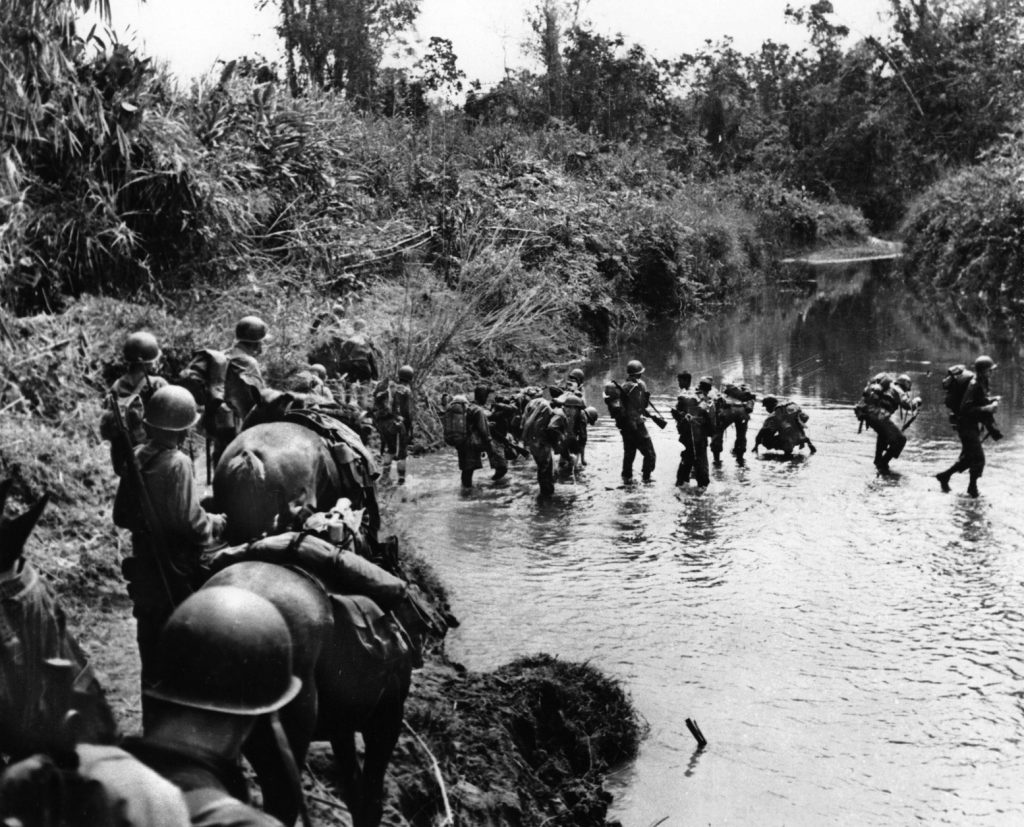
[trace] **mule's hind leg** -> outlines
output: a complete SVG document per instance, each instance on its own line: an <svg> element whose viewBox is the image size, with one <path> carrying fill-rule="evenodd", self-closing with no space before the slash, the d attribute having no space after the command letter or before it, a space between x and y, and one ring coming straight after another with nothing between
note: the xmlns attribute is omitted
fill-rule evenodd
<svg viewBox="0 0 1024 827"><path fill-rule="evenodd" d="M338 725L333 731L330 740L339 775L338 781L341 797L352 813L354 823L358 826L357 813L361 808L362 772L356 745L355 731L344 725Z"/></svg>
<svg viewBox="0 0 1024 827"><path fill-rule="evenodd" d="M300 812L302 791L294 787L273 731L269 716L263 716L257 723L245 746L244 753L255 771L263 796L263 809L287 825L294 824ZM300 774L315 730L317 711L317 696L315 686L311 677L296 698L280 711L281 724L287 737L289 747Z"/></svg>

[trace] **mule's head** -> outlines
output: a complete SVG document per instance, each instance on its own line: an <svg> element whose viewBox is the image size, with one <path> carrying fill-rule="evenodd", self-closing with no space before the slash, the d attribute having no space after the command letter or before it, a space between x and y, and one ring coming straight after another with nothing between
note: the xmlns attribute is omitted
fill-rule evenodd
<svg viewBox="0 0 1024 827"><path fill-rule="evenodd" d="M13 518L2 517L8 495L12 486L12 480L8 479L0 482L0 573L10 571L17 563L23 552L25 543L47 503L49 495L44 495L24 512Z"/></svg>

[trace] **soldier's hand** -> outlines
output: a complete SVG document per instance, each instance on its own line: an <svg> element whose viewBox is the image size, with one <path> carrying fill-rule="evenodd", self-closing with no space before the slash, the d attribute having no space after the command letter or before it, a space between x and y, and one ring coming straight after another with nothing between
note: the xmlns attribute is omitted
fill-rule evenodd
<svg viewBox="0 0 1024 827"><path fill-rule="evenodd" d="M997 411L998 405L998 401L993 401L988 404L984 406L982 406L979 410L984 413L989 414L993 414Z"/></svg>

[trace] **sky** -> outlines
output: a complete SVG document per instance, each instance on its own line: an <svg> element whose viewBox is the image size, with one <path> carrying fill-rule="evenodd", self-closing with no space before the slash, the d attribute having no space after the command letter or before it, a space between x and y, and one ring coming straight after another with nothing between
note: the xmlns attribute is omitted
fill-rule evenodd
<svg viewBox="0 0 1024 827"><path fill-rule="evenodd" d="M272 59L279 54L279 43L273 32L276 15L274 4L260 11L255 0L112 0L113 27L120 40L140 44L146 54L168 61L173 71L184 81L209 71L218 59L228 60L243 54L261 54ZM786 22L784 11L788 2L797 7L809 5L810 0L590 0L584 4L581 19L590 21L592 30L604 35L623 34L629 44L642 44L655 57L668 58L700 47L705 39L718 40L730 34L741 51L752 51L766 38L801 46L805 42L801 28ZM422 0L417 32L424 42L434 35L451 39L461 68L470 80L479 78L486 87L502 79L505 69L529 65L521 47L529 33L525 19L527 10L536 5L536 0ZM855 37L884 32L880 14L889 6L888 0L834 0L834 21L849 26Z"/></svg>

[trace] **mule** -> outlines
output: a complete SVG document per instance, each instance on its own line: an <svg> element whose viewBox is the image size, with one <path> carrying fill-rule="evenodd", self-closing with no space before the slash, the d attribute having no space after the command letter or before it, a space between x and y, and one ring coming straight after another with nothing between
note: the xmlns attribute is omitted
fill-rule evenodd
<svg viewBox="0 0 1024 827"><path fill-rule="evenodd" d="M63 612L32 566L22 559L25 544L47 502L45 495L17 517L5 520L2 515L12 482L0 481L0 751L13 759L52 749L73 737L93 743L112 743L117 734L112 711L84 653L67 629ZM73 714L74 733L64 730L68 711ZM71 680L70 698L62 697L68 687L60 685L66 676ZM70 662L70 676L65 669L66 665L52 659Z"/></svg>
<svg viewBox="0 0 1024 827"><path fill-rule="evenodd" d="M229 585L247 589L271 601L285 618L293 640L293 671L303 682L298 696L280 711L280 718L296 761L301 767L312 740L329 740L341 772L343 797L357 827L376 827L383 813L385 773L401 729L415 655L412 647L388 660L377 659L355 641L352 617L336 607L320 584L300 571L267 562L238 562L215 574L202 586ZM245 754L252 765L263 792L265 809L288 825L294 823L299 806L268 725L258 727L245 747ZM368 599L364 604L364 616L370 625L370 638L377 638L372 627L386 618ZM362 733L364 750L361 768L356 753L355 732ZM405 629L418 628L412 617L405 616Z"/></svg>
<svg viewBox="0 0 1024 827"><path fill-rule="evenodd" d="M374 481L377 471L371 456L359 449L360 438L349 430L347 445L340 450L342 462L338 462L324 438L310 428L293 422L273 422L246 428L228 445L217 465L213 480L214 510L227 515L225 541L239 544L269 533L277 533L295 527L308 513L330 509L340 497L348 497L356 509L364 508L367 532L374 543L379 525L379 512Z"/></svg>

